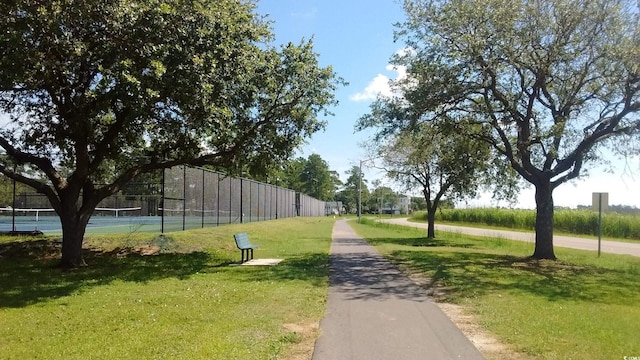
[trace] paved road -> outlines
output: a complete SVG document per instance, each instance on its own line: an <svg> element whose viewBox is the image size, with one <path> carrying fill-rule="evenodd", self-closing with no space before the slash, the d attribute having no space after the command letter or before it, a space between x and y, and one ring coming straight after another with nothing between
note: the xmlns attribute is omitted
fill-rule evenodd
<svg viewBox="0 0 640 360"><path fill-rule="evenodd" d="M533 243L535 239L535 233L529 233L504 230L484 229L436 224L436 230L466 234L478 236L484 236L501 238L524 241ZM585 250L597 251L597 240L574 237L556 235L554 238L554 245L564 247ZM601 243L601 252L620 254L625 254L640 257L640 244L636 243L630 243L602 240ZM392 219L383 219L379 221L427 229L427 223L422 223L410 222L405 218L396 218Z"/></svg>
<svg viewBox="0 0 640 360"><path fill-rule="evenodd" d="M330 284L327 305L327 313L320 325L321 335L316 343L312 360L364 360L471 359L483 359L482 355L441 310L438 306L427 298L424 290L411 281L407 277L375 251L373 247L357 236L345 220L337 221L333 229L330 261Z"/></svg>

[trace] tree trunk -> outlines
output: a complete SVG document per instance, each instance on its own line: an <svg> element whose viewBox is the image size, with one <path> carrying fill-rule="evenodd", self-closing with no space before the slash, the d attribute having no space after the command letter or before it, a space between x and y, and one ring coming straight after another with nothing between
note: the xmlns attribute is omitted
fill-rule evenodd
<svg viewBox="0 0 640 360"><path fill-rule="evenodd" d="M536 192L535 196L536 202L536 214L535 237L535 248L532 259L557 259L554 253L553 242L554 212L554 207L552 194L553 190L549 180L541 184L535 184Z"/></svg>
<svg viewBox="0 0 640 360"><path fill-rule="evenodd" d="M84 236L89 218L89 216L83 216L76 210L70 210L71 213L60 214L63 235L62 244L62 250L61 267L66 268L73 268L86 266L86 263L83 258L82 247Z"/></svg>
<svg viewBox="0 0 640 360"><path fill-rule="evenodd" d="M435 217L437 208L435 206L432 208L428 207L427 210L427 220L428 224L427 233L427 238L430 239L434 239L435 237Z"/></svg>

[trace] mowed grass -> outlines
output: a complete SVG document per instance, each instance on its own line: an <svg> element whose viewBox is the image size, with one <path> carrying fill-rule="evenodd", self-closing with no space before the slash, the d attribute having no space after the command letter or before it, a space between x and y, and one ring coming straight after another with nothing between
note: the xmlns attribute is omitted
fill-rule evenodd
<svg viewBox="0 0 640 360"><path fill-rule="evenodd" d="M361 224L352 223L358 234L365 238L382 253L403 268L423 273L446 293L441 301L459 304L476 317L482 326L490 331L513 349L534 359L619 359L640 355L640 259L636 257L604 254L598 259L593 252L555 248L560 261L524 261L532 252L532 245L515 241L477 237L451 233L437 232L437 240L426 240L424 230L384 224L373 224L368 220Z"/></svg>
<svg viewBox="0 0 640 360"><path fill-rule="evenodd" d="M0 359L289 359L301 343L313 341L317 335L317 324L323 316L328 285L328 253L334 220L327 218L295 218L256 223L232 225L168 234L164 237L142 234L92 236L85 240L87 268L65 271L55 267L59 251L55 239L19 240L4 237L0 241ZM234 232L247 232L252 242L262 246L255 251L255 258L280 258L285 260L277 266L230 266L241 259L232 236ZM146 257L141 253L156 253Z"/></svg>

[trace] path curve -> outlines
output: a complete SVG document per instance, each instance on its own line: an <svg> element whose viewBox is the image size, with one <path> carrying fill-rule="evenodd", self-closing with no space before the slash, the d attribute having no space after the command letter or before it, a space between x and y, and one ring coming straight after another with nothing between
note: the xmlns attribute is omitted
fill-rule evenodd
<svg viewBox="0 0 640 360"><path fill-rule="evenodd" d="M476 236L494 237L528 242L533 244L535 240L535 233L492 229L486 229L469 227L435 224L436 230L450 232L465 234ZM598 243L597 239L592 239L566 236L554 235L554 246L564 247L583 250L597 251ZM606 253L630 255L640 257L640 244L621 242L606 240L601 240L601 252ZM427 229L427 223L411 222L406 218L394 218L392 219L381 219L382 222Z"/></svg>

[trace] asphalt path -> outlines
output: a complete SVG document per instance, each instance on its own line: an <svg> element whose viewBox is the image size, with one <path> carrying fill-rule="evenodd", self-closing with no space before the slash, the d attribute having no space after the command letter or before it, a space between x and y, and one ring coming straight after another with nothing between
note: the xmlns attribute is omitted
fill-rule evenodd
<svg viewBox="0 0 640 360"><path fill-rule="evenodd" d="M482 355L437 305L427 297L426 291L413 282L355 233L344 219L336 222L333 229L330 259L330 284L325 318L320 323L321 334L316 343L312 360L365 360L470 359L483 359Z"/></svg>
<svg viewBox="0 0 640 360"><path fill-rule="evenodd" d="M533 244L535 240L535 233L503 230L474 228L470 227L444 225L436 224L435 229L439 231L451 232L471 235L501 238L529 242ZM583 250L597 251L598 247L598 243L597 239L593 239L565 236L554 235L554 246L558 246ZM605 240L601 240L601 252L606 253L631 255L640 257L640 244L636 243L630 243ZM407 218L394 218L392 219L382 219L378 221L389 223L427 229L427 223L409 222Z"/></svg>

